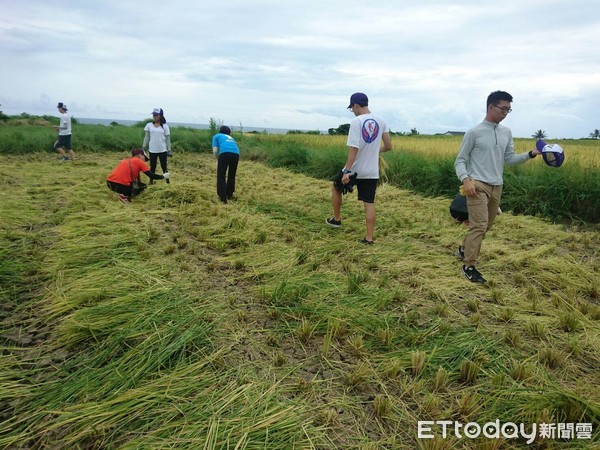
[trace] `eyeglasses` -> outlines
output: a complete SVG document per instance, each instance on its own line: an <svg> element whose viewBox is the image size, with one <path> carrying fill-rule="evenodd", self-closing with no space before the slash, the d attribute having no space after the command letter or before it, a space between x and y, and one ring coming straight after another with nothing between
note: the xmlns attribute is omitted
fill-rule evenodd
<svg viewBox="0 0 600 450"><path fill-rule="evenodd" d="M502 107L495 105L491 105L501 110L505 113L507 114L511 112L512 110L511 108L507 107Z"/></svg>

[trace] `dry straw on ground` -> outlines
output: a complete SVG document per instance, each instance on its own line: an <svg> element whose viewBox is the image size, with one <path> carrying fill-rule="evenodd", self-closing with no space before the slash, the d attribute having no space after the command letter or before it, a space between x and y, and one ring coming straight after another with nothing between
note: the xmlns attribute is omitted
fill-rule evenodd
<svg viewBox="0 0 600 450"><path fill-rule="evenodd" d="M565 228L532 217L503 214L485 241L481 270L490 281L489 286L473 286L463 279L453 253L465 230L451 221L446 199L428 199L385 185L378 190L376 246L359 245L364 229L362 206L352 196L345 198L342 229L331 229L323 222L331 212L329 183L243 160L239 166L237 200L224 206L215 200L215 160L207 155L178 154L171 160L172 184L156 183L130 205L121 204L106 187L103 179L119 158L113 154L82 154L75 164L57 164L44 154L5 158L0 183L4 196L0 214L2 318L0 364L0 447L5 448L332 448L469 448L474 443L436 440L426 443L416 440L416 421L450 419L522 421L592 422L597 440L600 374L600 272L598 231ZM572 440L569 448L583 448L590 443ZM523 448L523 442L512 441L505 448Z"/></svg>

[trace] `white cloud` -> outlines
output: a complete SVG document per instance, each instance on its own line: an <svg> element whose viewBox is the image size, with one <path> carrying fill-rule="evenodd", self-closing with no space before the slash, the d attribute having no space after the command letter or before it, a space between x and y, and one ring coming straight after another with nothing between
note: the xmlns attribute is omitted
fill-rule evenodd
<svg viewBox="0 0 600 450"><path fill-rule="evenodd" d="M4 0L0 37L0 102L5 113L54 114L56 101L65 101L76 116L137 120L147 116L148 109L161 105L172 122L206 122L214 116L228 123L282 128L327 130L351 119L345 108L350 94L356 90L368 93L373 110L385 116L393 130L406 131L413 127L424 133L444 132L448 129L468 129L483 118L485 98L492 90L505 89L515 96L514 111L505 121L515 135L527 137L541 127L553 137L584 137L600 125L595 100L600 93L600 5L594 0L582 0L575 4L554 0L507 0L501 4L487 0L375 2L306 0L281 3L274 0L206 2L109 0L102 3L68 0L51 4L37 0L28 1Z"/></svg>

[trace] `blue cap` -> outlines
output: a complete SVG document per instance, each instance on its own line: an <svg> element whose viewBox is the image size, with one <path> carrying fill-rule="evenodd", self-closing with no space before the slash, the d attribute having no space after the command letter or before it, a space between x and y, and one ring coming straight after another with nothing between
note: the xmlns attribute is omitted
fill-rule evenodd
<svg viewBox="0 0 600 450"><path fill-rule="evenodd" d="M554 167L560 167L563 163L565 158L563 148L558 144L547 144L541 139L536 142L536 148L541 154L543 158L545 163L549 166Z"/></svg>
<svg viewBox="0 0 600 450"><path fill-rule="evenodd" d="M368 99L367 95L363 93L358 92L353 94L352 95L350 99L350 105L346 108L350 109L354 104L358 104L360 106L368 106Z"/></svg>

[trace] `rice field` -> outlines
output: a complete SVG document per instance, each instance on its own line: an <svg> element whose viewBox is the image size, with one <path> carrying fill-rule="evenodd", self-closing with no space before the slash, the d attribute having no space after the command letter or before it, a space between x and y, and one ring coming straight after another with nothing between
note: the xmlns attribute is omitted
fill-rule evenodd
<svg viewBox="0 0 600 450"><path fill-rule="evenodd" d="M557 141L565 148L566 160L561 168L549 168L539 157L525 164L505 167L505 187L502 207L515 213L538 216L559 223L600 224L600 140L581 139ZM384 177L391 185L432 197L444 196L451 199L456 195L459 183L456 177L453 163L463 138L450 136L403 136L393 135L394 150L380 158L385 169ZM330 179L346 158L346 137L308 134L270 135L236 132L235 136L243 149L242 158L267 164L324 179ZM142 125L128 126L74 125L74 144L76 152L119 152L139 147L143 136ZM7 123L0 122L0 154L18 154L25 155L41 151L52 152L51 144L55 137L49 121L39 119L12 120ZM211 153L211 131L178 127L173 130L172 142L173 150L178 153ZM535 139L515 139L516 152L526 152L534 147Z"/></svg>
<svg viewBox="0 0 600 450"><path fill-rule="evenodd" d="M431 135L401 136L393 135L392 139L394 146L394 152L411 152L432 157L441 157L456 158L462 141L462 136ZM286 135L254 135L245 133L243 139L269 143L274 142L284 143L291 139L306 147L329 151L346 147L347 136L333 135L307 135L297 134L292 136ZM589 139L569 139L565 140L546 138L546 143L557 143L565 149L566 161L586 166L600 167L600 141ZM526 152L535 148L536 139L515 138L514 141L516 153Z"/></svg>
<svg viewBox="0 0 600 450"><path fill-rule="evenodd" d="M557 169L545 165L541 157L515 166L506 166L504 173L504 191L501 208L520 214L539 216L555 222L594 224L600 223L600 141L589 140L561 141L567 156L564 164ZM380 158L382 178L394 186L431 197L445 196L450 199L455 198L460 183L456 178L454 162L461 144L461 137L436 136L394 136L392 140L394 149ZM247 136L243 135L243 142L246 158L264 162L272 166L287 168L294 171L325 179L331 179L346 159L345 136ZM535 147L535 139L523 139L516 142L516 153L523 153Z"/></svg>
<svg viewBox="0 0 600 450"><path fill-rule="evenodd" d="M330 182L245 159L240 163L236 200L224 206L216 200L214 157L203 153L177 152L170 162L171 185L158 182L127 206L105 187L105 176L126 152L81 152L76 163L61 164L46 152L4 156L0 184L4 196L0 209L0 448L15 449L455 449L530 449L524 439L448 438L417 439L418 420L450 420L463 422L584 423L592 425L590 439L535 439L534 448L588 449L600 445L600 259L600 233L594 228L553 224L538 217L502 214L484 242L481 272L490 280L487 286L473 286L463 278L453 252L466 230L450 220L447 198L427 198L385 183L378 189L376 246L363 247L364 215L356 196L344 198L342 229L330 229L323 221L331 214ZM244 136L242 142L264 137Z"/></svg>

